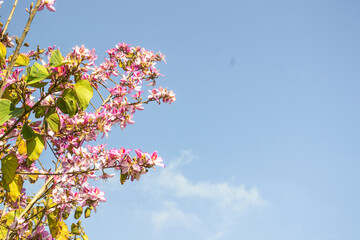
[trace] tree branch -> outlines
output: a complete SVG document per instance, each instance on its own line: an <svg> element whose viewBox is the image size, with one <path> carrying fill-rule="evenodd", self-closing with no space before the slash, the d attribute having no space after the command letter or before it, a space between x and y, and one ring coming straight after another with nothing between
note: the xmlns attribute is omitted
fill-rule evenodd
<svg viewBox="0 0 360 240"><path fill-rule="evenodd" d="M38 0L35 6L31 11L29 18L23 32L21 37L18 42L15 50L11 59L11 61L7 68L6 73L3 79L2 83L0 87L0 97L1 99L3 95L5 90L4 88L6 85L8 77L9 77L12 70L15 65L16 60L19 54L20 49L24 41L27 34L30 29L30 26L40 5L41 4L41 0Z"/></svg>
<svg viewBox="0 0 360 240"><path fill-rule="evenodd" d="M16 8L18 1L19 0L15 0L14 3L14 4L11 11L6 23L3 30L2 35L3 36L4 36L7 30L9 24L12 18L14 12Z"/></svg>

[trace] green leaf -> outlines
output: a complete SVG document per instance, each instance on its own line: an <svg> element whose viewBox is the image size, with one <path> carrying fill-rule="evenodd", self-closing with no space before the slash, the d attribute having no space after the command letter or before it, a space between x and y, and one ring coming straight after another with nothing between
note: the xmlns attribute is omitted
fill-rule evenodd
<svg viewBox="0 0 360 240"><path fill-rule="evenodd" d="M6 58L7 49L6 48L4 44L0 42L0 58Z"/></svg>
<svg viewBox="0 0 360 240"><path fill-rule="evenodd" d="M8 228L14 221L16 215L17 218L21 214L22 208L15 210L9 212L1 218L0 222L3 223L0 227L0 239L5 239L7 235L8 230L7 226Z"/></svg>
<svg viewBox="0 0 360 240"><path fill-rule="evenodd" d="M15 62L15 66L28 66L30 64L30 60L29 57L23 54L19 54Z"/></svg>
<svg viewBox="0 0 360 240"><path fill-rule="evenodd" d="M57 239L58 240L68 240L69 232L69 231L66 224L62 221L59 220L59 217L57 211L49 214L48 215L48 223L51 235L52 235L52 237Z"/></svg>
<svg viewBox="0 0 360 240"><path fill-rule="evenodd" d="M58 225L59 227L58 234L56 238L58 240L68 240L69 238L69 231L67 225L62 221L60 221Z"/></svg>
<svg viewBox="0 0 360 240"><path fill-rule="evenodd" d="M59 131L60 125L60 120L58 115L55 111L54 113L49 114L48 113L45 117L46 122L48 123L51 129L54 133L57 133Z"/></svg>
<svg viewBox="0 0 360 240"><path fill-rule="evenodd" d="M57 213L56 211L54 212L50 212L52 213L48 214L48 218L47 218L50 231L50 232L52 236L52 237L56 237L58 232L58 223L57 225L58 221Z"/></svg>
<svg viewBox="0 0 360 240"><path fill-rule="evenodd" d="M78 100L79 107L83 110L85 110L88 106L90 101L93 96L93 88L88 80L79 80L74 86Z"/></svg>
<svg viewBox="0 0 360 240"><path fill-rule="evenodd" d="M60 52L59 50L56 50L51 53L50 62L50 66L53 67L57 67L61 66L65 64L63 61L64 61L63 57Z"/></svg>
<svg viewBox="0 0 360 240"><path fill-rule="evenodd" d="M69 216L70 214L67 212L63 212L62 215L63 219L66 220Z"/></svg>
<svg viewBox="0 0 360 240"><path fill-rule="evenodd" d="M120 183L123 184L125 183L128 177L128 173L124 173L126 174L120 174Z"/></svg>
<svg viewBox="0 0 360 240"><path fill-rule="evenodd" d="M75 211L74 217L75 219L79 219L81 217L83 210L81 206L78 206Z"/></svg>
<svg viewBox="0 0 360 240"><path fill-rule="evenodd" d="M14 179L16 170L18 166L18 160L15 154L10 154L6 156L1 160L1 168L3 176L2 175L3 183L6 184L6 185L11 183Z"/></svg>
<svg viewBox="0 0 360 240"><path fill-rule="evenodd" d="M32 128L27 125L29 124L24 124L22 129L21 132L23 136L24 139L27 140L28 140L35 136L35 134Z"/></svg>
<svg viewBox="0 0 360 240"><path fill-rule="evenodd" d="M15 84L13 84L9 86L5 89L3 96L4 99L7 99L10 100L15 106L20 100L16 90Z"/></svg>
<svg viewBox="0 0 360 240"><path fill-rule="evenodd" d="M22 211L22 208L19 209L15 210L14 210L7 213L4 217L6 219L12 222L14 221L16 215L16 217L19 217ZM6 225L10 225L8 222Z"/></svg>
<svg viewBox="0 0 360 240"><path fill-rule="evenodd" d="M77 108L77 104L76 93L73 89L69 88L67 89L65 89L62 94L62 98L59 98L57 101L57 105L63 113L67 114L70 116L68 117L73 117L76 113L78 109Z"/></svg>
<svg viewBox="0 0 360 240"><path fill-rule="evenodd" d="M45 142L41 135L35 134L35 137L27 141L26 140L26 144L28 159L32 162L38 159L39 159L40 155L42 152L44 148L45 144Z"/></svg>
<svg viewBox="0 0 360 240"><path fill-rule="evenodd" d="M81 233L79 227L74 223L72 223L71 228L71 233L74 234L79 235Z"/></svg>
<svg viewBox="0 0 360 240"><path fill-rule="evenodd" d="M6 185L5 184L5 189L7 192L7 200L9 200L11 202L16 202L20 196L23 185L23 180L21 176L16 174L13 180L10 184Z"/></svg>
<svg viewBox="0 0 360 240"><path fill-rule="evenodd" d="M19 154L24 155L22 154L27 154L26 146L26 142L22 139L20 135L19 134L18 139L16 142L17 149Z"/></svg>
<svg viewBox="0 0 360 240"><path fill-rule="evenodd" d="M68 114L69 114L67 109L65 101L61 98L58 98L56 102L56 105L63 113Z"/></svg>
<svg viewBox="0 0 360 240"><path fill-rule="evenodd" d="M35 184L39 178L39 175L28 175L28 179L31 184ZM34 173L38 173L40 172L36 170L35 172L34 170Z"/></svg>
<svg viewBox="0 0 360 240"><path fill-rule="evenodd" d="M48 107L42 106L38 106L40 107L36 107L34 110L36 119L37 118L39 118L44 116L45 114L46 108Z"/></svg>
<svg viewBox="0 0 360 240"><path fill-rule="evenodd" d="M81 237L84 239L82 240L89 240L88 236L85 234L84 233Z"/></svg>
<svg viewBox="0 0 360 240"><path fill-rule="evenodd" d="M36 62L35 62L33 66L31 67L29 77L28 75L27 83L29 84L33 84L41 81L45 79L49 76L49 72L48 71L45 67L40 64Z"/></svg>
<svg viewBox="0 0 360 240"><path fill-rule="evenodd" d="M3 240L1 239L6 239L7 234L8 230L9 229L3 226L0 226L0 239Z"/></svg>
<svg viewBox="0 0 360 240"><path fill-rule="evenodd" d="M6 99L0 99L0 125L4 124L7 121L12 118L19 116L23 113L24 110L20 108L16 108L15 106L10 100Z"/></svg>
<svg viewBox="0 0 360 240"><path fill-rule="evenodd" d="M85 210L85 218L89 218L91 214L91 208L89 207L88 206Z"/></svg>
<svg viewBox="0 0 360 240"><path fill-rule="evenodd" d="M41 88L47 85L49 82L37 82L39 83L29 84L31 87L37 88Z"/></svg>

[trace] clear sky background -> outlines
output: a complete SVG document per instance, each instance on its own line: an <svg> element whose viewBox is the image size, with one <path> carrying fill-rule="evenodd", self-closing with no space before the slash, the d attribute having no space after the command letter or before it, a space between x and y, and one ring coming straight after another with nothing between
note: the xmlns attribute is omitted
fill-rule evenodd
<svg viewBox="0 0 360 240"><path fill-rule="evenodd" d="M90 239L209 240L221 239L232 240L356 240L360 239L360 147L360 2L353 0L223 0L185 0L181 1L147 0L122 1L114 0L56 0L56 13L44 12L37 15L27 39L31 46L38 44L43 48L56 44L64 54L77 45L96 49L100 60L106 56L105 51L121 41L164 53L167 57L167 63L158 66L165 75L159 82L161 86L167 86L176 93L177 101L169 106L153 104L135 115L135 124L122 131L117 127L104 142L110 147L139 148L149 152L155 150L164 158L167 168L158 168L137 182L120 185L118 177L106 182L98 183L106 193L108 201L100 206L97 213L83 221ZM26 14L24 10L31 1L21 1L9 30L18 35L25 24ZM6 0L1 11L2 19L8 16L10 1Z"/></svg>

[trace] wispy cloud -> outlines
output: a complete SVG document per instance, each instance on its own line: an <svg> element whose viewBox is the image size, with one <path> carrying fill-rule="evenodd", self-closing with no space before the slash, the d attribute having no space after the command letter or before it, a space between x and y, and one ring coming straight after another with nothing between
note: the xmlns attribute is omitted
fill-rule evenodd
<svg viewBox="0 0 360 240"><path fill-rule="evenodd" d="M159 170L155 176L148 176L143 179L142 187L146 194L151 194L151 198L156 200L158 208L147 214L151 219L157 234L173 226L179 227L180 226L189 231L202 231L207 233L211 230L211 239L222 239L226 234L227 230L224 226L228 226L241 216L252 211L263 207L270 204L262 199L256 187L248 188L242 185L235 185L228 182L212 182L208 181L194 182L189 179L181 173L181 167L185 164L189 164L195 157L190 151L184 151L181 156L171 163L164 169ZM219 226L215 233L213 226ZM210 239L208 235L205 239Z"/></svg>
<svg viewBox="0 0 360 240"><path fill-rule="evenodd" d="M180 209L179 208L175 202L163 202L163 207L164 208L159 211L154 212L151 214L152 222L154 225L157 233L162 232L165 228L173 226L178 226L180 225L184 227L188 230L191 230L200 223L200 219L195 215L190 213L185 213Z"/></svg>

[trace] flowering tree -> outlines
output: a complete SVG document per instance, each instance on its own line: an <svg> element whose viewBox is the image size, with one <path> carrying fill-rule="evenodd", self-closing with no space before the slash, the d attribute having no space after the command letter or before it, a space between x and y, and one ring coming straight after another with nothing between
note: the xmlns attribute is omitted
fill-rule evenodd
<svg viewBox="0 0 360 240"><path fill-rule="evenodd" d="M54 5L55 0L39 0L26 9L29 14L28 22L21 36L11 38L7 32L7 28L19 0L15 0L13 7L5 25L1 23L0 38L0 148L1 169L0 200L3 207L0 211L0 239L74 239L78 238L88 239L79 220L80 216L89 217L92 210L96 210L99 203L106 201L103 191L91 185L90 180L106 179L115 176L107 173L108 169L119 170L121 185L128 180L137 180L153 166L164 166L160 157L154 152L150 154L136 149L132 155L132 150L122 147L118 149L106 149L104 145L92 146L87 143L95 140L100 136L107 136L113 126L118 123L123 130L128 124L133 124L133 116L137 110L144 110L143 105L151 102L168 103L175 101L175 96L173 92L161 87L155 88L156 81L160 74L156 67L156 63L164 60L164 55L122 43L107 51L109 57L99 65L94 64L97 57L94 50L88 50L84 46L74 47L72 52L64 55L54 47L33 50L20 54L21 47L25 45L24 40L36 13L44 9L55 11ZM32 196L27 195L26 185L40 183L38 192ZM45 148L52 152L53 159L40 158ZM91 102L95 91L102 102L97 105ZM144 98L145 91L150 93ZM10 49L15 47L11 54Z"/></svg>

